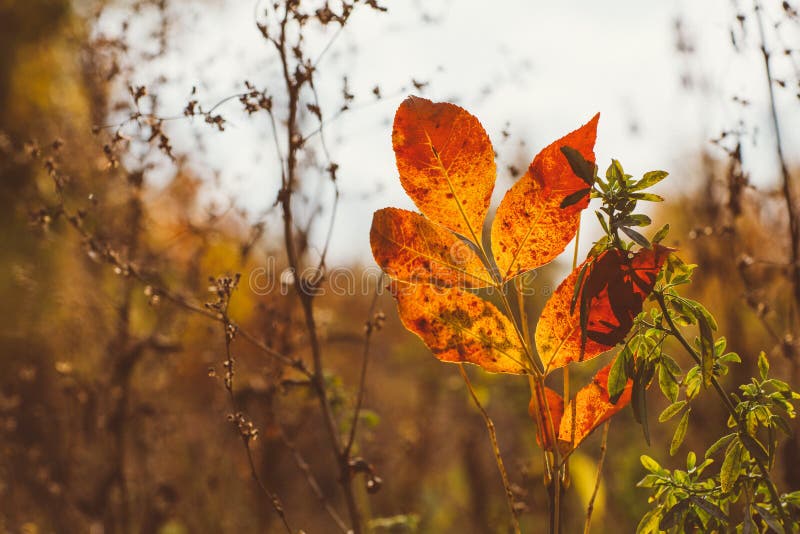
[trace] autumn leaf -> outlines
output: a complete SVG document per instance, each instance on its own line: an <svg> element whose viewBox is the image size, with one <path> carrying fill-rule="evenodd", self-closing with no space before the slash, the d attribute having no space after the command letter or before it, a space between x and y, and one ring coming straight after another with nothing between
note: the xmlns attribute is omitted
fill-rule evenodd
<svg viewBox="0 0 800 534"><path fill-rule="evenodd" d="M583 266L593 260L589 259L571 273L559 286L547 302L537 324L534 339L539 355L547 372L575 361L581 361L581 340L580 319L577 310L571 311L571 305L577 280ZM608 345L596 342L590 339L585 343L583 359L590 359L611 349L614 345Z"/></svg>
<svg viewBox="0 0 800 534"><path fill-rule="evenodd" d="M602 368L595 376L590 383L578 391L575 398L564 409L564 415L560 422L559 433L559 440L569 443L573 443L575 448L596 428L626 406L630 401L632 389L632 380L629 380L616 404L610 402L608 390L608 376L613 363ZM575 405L575 425L573 438L573 401Z"/></svg>
<svg viewBox="0 0 800 534"><path fill-rule="evenodd" d="M628 252L612 249L608 250L601 254L588 270L578 300L582 309L588 312L584 317L586 336L591 341L611 346L623 341L632 327L634 318L641 312L644 301L652 291L657 276L672 249L657 244L651 249L641 249L630 258Z"/></svg>
<svg viewBox="0 0 800 534"><path fill-rule="evenodd" d="M572 272L558 287L546 304L538 323L534 337L539 355L547 372L572 362L590 359L610 349L625 338L633 325L633 319L641 312L644 301L652 290L655 279L671 249L655 244L653 249L642 249L629 259L627 252L614 249L609 249L596 258L589 258ZM577 295L578 305L574 305L577 284L582 272L581 286ZM586 336L582 337L581 316L582 309Z"/></svg>
<svg viewBox="0 0 800 534"><path fill-rule="evenodd" d="M593 164L595 160L593 149L599 117L598 113L586 124L543 149L534 159L525 175L507 192L498 209L491 230L492 248L497 265L505 281L549 262L561 253L577 232L580 213L588 204L589 192L586 181L576 175L562 149L567 146L577 150L584 159ZM562 208L565 199L569 205ZM583 196L575 197L580 192L584 192Z"/></svg>
<svg viewBox="0 0 800 534"><path fill-rule="evenodd" d="M401 184L423 214L431 220L480 244L483 223L487 214L496 174L493 147L479 120L463 109L450 103L435 103L420 97L409 96L400 106L395 115L392 138Z"/></svg>
<svg viewBox="0 0 800 534"><path fill-rule="evenodd" d="M393 279L408 282L474 288L486 287L492 284L490 277L483 264L470 246L451 232L416 213L395 208L386 208L375 212L370 233L370 240L374 258L380 267Z"/></svg>
<svg viewBox="0 0 800 534"><path fill-rule="evenodd" d="M440 288L430 285L392 282L390 288L398 303L399 315L405 327L419 336L438 359L446 362L469 363L475 364L490 372L520 374L526 372L526 355L515 330L513 323L490 302L458 288Z"/></svg>
<svg viewBox="0 0 800 534"><path fill-rule="evenodd" d="M543 403L536 400L532 395L529 405L529 415L537 424L539 429L537 433L537 444L546 450L551 450L553 441L553 431L559 432L560 424L564 411L564 402L562 396L550 388L544 387L544 400L550 413L549 420L545 415L548 411L544 409L539 410L538 405ZM538 414L543 414L540 421Z"/></svg>

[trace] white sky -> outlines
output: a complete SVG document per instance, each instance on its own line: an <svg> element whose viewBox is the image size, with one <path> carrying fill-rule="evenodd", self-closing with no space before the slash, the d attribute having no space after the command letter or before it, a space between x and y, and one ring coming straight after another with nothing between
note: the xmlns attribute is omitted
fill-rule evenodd
<svg viewBox="0 0 800 534"><path fill-rule="evenodd" d="M649 2L638 0L580 1L488 0L385 0L389 14L379 14L360 6L325 58L317 81L324 107L335 111L341 88L341 75L346 72L357 98L354 110L326 127L327 141L334 160L340 165L339 178L343 196L334 230L330 259L337 262L358 260L371 263L367 234L373 211L387 205L414 208L399 186L391 145L391 116L406 93L410 77L430 82L422 96L436 100L454 100L482 120L499 154L496 202L511 183L504 164L524 153L528 161L545 145L582 124L597 111L602 112L596 150L599 165L604 168L612 157L620 159L627 171L635 175L658 167L672 173L663 188L688 186L698 181L691 158L724 128L734 128L740 117L758 127L754 142L745 146L745 157L755 182L768 183L776 173L763 70L752 24L746 53L736 54L730 44L731 4L728 0ZM173 53L139 70L140 84L162 73L174 81L160 90L162 111L168 115L183 109L192 85L197 85L201 102L208 105L229 94L241 91L243 79L263 86L275 80L277 64L270 48L262 40L253 21L255 1L193 2L180 2L173 15L181 24L172 43ZM219 176L220 189L256 215L274 202L279 177L265 114L246 120L235 101L220 110L231 121L225 133L202 135L208 150L192 158L192 166L203 176ZM794 163L800 155L800 105L794 91L777 89L786 151ZM186 122L170 124L175 148L192 152L196 132L210 132L207 124ZM697 54L688 58L676 53L675 19L680 16ZM374 104L370 89L378 82L385 95L398 95ZM695 90L685 91L680 76L687 71L696 76ZM101 23L104 31L113 32L120 20L112 14ZM746 110L731 100L735 93L753 102ZM314 239L320 244L329 223L324 218ZM309 43L310 49L321 50L330 34ZM508 122L512 137L504 142L500 133ZM793 30L791 46L800 47L800 34ZM435 21L424 23L424 13Z"/></svg>

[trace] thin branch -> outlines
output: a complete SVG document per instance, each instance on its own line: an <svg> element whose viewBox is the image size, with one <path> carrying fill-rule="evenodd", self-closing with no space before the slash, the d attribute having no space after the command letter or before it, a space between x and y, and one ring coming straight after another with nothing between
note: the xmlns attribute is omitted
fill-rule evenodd
<svg viewBox="0 0 800 534"><path fill-rule="evenodd" d="M597 473L594 488L587 507L587 511L584 529L584 534L589 534L590 530L592 516L594 509L594 504L600 488L602 479L602 471L607 450L607 444L610 422L610 420L607 420L603 429L600 453L597 465Z"/></svg>
<svg viewBox="0 0 800 534"><path fill-rule="evenodd" d="M378 290L383 279L383 275L380 276L368 313L368 318L365 324L365 328L364 341L362 355L362 361L356 405L353 414L349 435L342 454L349 459L350 453L355 440L356 432L365 392L367 368L369 359L370 345L373 332L378 326L373 318L378 298L380 294Z"/></svg>
<svg viewBox="0 0 800 534"><path fill-rule="evenodd" d="M224 380L224 385L227 391L233 412L234 423L238 425L238 429L246 454L252 477L262 492L269 500L274 510L279 517L285 529L289 534L293 532L289 524L279 497L267 488L257 471L250 446L250 441L256 438L257 434L251 423L244 422L244 416L239 413L234 393L234 360L231 350L231 345L236 332L235 327L229 322L227 313L232 287L227 287L226 292L226 299L221 312L223 319L226 356L226 372Z"/></svg>
<svg viewBox="0 0 800 534"><path fill-rule="evenodd" d="M335 509L326 498L319 484L311 471L309 466L293 442L291 442L284 432L283 428L279 428L279 436L282 442L290 451L297 467L303 474L308 484L320 503L342 533L347 534L349 529Z"/></svg>
<svg viewBox="0 0 800 534"><path fill-rule="evenodd" d="M322 353L313 306L313 295L305 285L309 282L301 277L300 260L295 241L294 222L292 199L297 177L297 156L302 147L302 140L298 131L298 107L300 103L300 90L307 78L296 79L290 72L290 45L287 41L287 26L291 12L289 4L285 4L278 37L271 40L275 46L280 61L284 84L288 99L288 115L285 123L287 131L286 148L285 178L281 193L278 200L283 212L283 236L289 265L295 274L294 281L295 292L300 302L303 314L311 352L313 373L311 381L318 400L329 443L339 467L339 482L342 488L350 517L354 534L362 533L361 516L352 487L352 474L348 456L343 455L342 441L326 389Z"/></svg>
<svg viewBox="0 0 800 534"><path fill-rule="evenodd" d="M502 481L504 487L511 516L512 523L515 533L520 534L521 532L514 504L514 497L500 451L498 443L494 424L490 417L480 402L473 388L467 373L462 364L458 364L459 370L475 405L478 409L484 421L489 434L498 469L500 473Z"/></svg>
<svg viewBox="0 0 800 534"><path fill-rule="evenodd" d="M754 9L759 31L760 41L760 47L763 59L769 97L771 118L775 136L775 148L780 167L782 179L782 191L786 206L789 221L790 244L792 271L792 281L795 304L793 308L796 314L800 312L800 220L796 211L797 205L793 198L791 184L791 179L784 154L782 140L773 87L774 81L770 61L770 54L766 46L766 40L762 12L762 6L758 0L754 0Z"/></svg>

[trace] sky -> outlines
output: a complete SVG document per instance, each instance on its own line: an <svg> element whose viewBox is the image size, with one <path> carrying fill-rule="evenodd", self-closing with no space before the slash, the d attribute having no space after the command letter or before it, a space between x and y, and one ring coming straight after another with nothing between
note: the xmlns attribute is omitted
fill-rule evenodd
<svg viewBox="0 0 800 534"><path fill-rule="evenodd" d="M337 110L343 73L356 97L352 111L327 124L324 136L333 160L339 164L339 186L342 194L329 255L332 263L370 262L368 231L373 211L386 206L415 208L400 186L391 148L391 117L406 94L419 92L408 85L411 78L427 82L422 97L460 104L481 120L497 150L499 174L494 197L495 205L513 181L506 168L512 161L523 169L538 150L587 121L595 112L602 112L595 155L602 170L615 157L635 176L654 169L668 170L672 176L660 186L662 193L688 188L697 182L696 157L722 130L735 128L740 118L755 128L744 147L745 162L755 184L773 184L777 170L762 62L752 21L746 21L747 40L738 53L731 44L731 27L740 34L730 0L644 2L640 0L580 1L496 0L384 0L389 12L383 15L361 6L324 55L317 80L323 109ZM227 95L241 91L243 79L262 85L275 84L278 75L276 58L255 27L253 14L261 12L268 2L186 1L173 6L174 25L168 54L147 64L137 64L135 78L145 85L162 74L169 81L159 89L163 114L181 112L193 85L198 88L197 98L207 107ZM230 196L256 218L273 204L280 180L272 135L264 114L258 120L246 119L234 102L219 109L229 122L226 132L214 133L201 121L177 121L169 125L176 149L190 154L190 167L209 181L208 198ZM777 91L781 123L790 160L798 162L800 134L796 88ZM101 20L98 31L114 34L125 14L112 12ZM319 250L329 227L329 214L323 213L312 239ZM307 49L322 51L333 37L331 33L310 37ZM147 23L131 27L135 43L148 48ZM323 180L314 181L310 188L332 199L332 188ZM692 54L678 53L677 19ZM377 103L370 91L377 83L386 97ZM592 232L584 232L581 249L588 250ZM782 33L800 44L796 27ZM789 65L782 57L776 69L782 76ZM751 103L745 107L732 99L738 95Z"/></svg>

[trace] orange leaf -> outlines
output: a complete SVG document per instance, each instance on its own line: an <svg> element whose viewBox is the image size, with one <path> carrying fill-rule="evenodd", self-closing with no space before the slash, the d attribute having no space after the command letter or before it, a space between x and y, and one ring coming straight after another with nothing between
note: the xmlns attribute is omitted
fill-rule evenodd
<svg viewBox="0 0 800 534"><path fill-rule="evenodd" d="M571 312L571 304L577 279L582 267L591 260L587 260L584 264L575 269L559 286L547 302L537 324L534 339L538 352L547 373L574 361L581 361L581 338L579 312L578 308ZM583 360L590 359L610 349L614 345L606 345L588 339L584 348Z"/></svg>
<svg viewBox="0 0 800 534"><path fill-rule="evenodd" d="M458 288L446 289L424 284L411 284L392 282L390 288L398 303L399 315L405 327L418 335L438 359L446 362L473 363L490 372L520 374L525 372L526 355L511 321L489 302Z"/></svg>
<svg viewBox="0 0 800 534"><path fill-rule="evenodd" d="M652 290L655 279L671 249L655 244L653 249L642 249L629 260L627 253L612 249L603 252L596 258L590 258L572 272L558 287L545 306L536 328L535 341L540 356L547 372L572 362L590 359L608 350L625 339L633 324L633 319L641 312L644 300ZM586 266L577 304L573 307L572 302L579 273ZM580 317L581 301L585 304L586 339L582 339Z"/></svg>
<svg viewBox="0 0 800 534"><path fill-rule="evenodd" d="M538 425L537 440L537 444L547 450L552 448L553 438L552 440L553 430L560 432L560 425L564 412L564 402L562 397L552 389L544 387L545 401L550 412L550 419L548 420L544 415L545 411L541 409L542 415L541 421L537 415L537 405L542 403L537 403L535 398L532 396L529 406L529 414ZM552 421L552 429L549 427Z"/></svg>
<svg viewBox="0 0 800 534"><path fill-rule="evenodd" d="M400 105L395 116L392 138L401 184L423 214L432 220L470 239L477 244L481 244L482 226L487 213L496 175L493 147L479 120L461 108L449 103L435 103L422 98L410 96Z"/></svg>
<svg viewBox="0 0 800 534"><path fill-rule="evenodd" d="M489 275L480 259L468 245L451 232L416 213L395 208L386 208L375 212L370 233L370 241L374 257L379 266L393 279L415 283L428 283L443 286L452 286L478 288L491 285Z"/></svg>
<svg viewBox="0 0 800 534"><path fill-rule="evenodd" d="M559 440L568 443L572 442L572 429L573 411L572 402L575 402L575 425L574 446L576 447L596 428L626 406L630 400L632 389L632 381L629 379L627 384L616 404L612 404L609 399L608 388L608 376L613 363L604 367L596 374L591 383L579 390L574 400L570 402L564 410L564 415L560 422L559 433Z"/></svg>
<svg viewBox="0 0 800 534"><path fill-rule="evenodd" d="M570 206L561 209L561 202L570 195L589 188L587 184L573 172L561 148L567 146L578 150L585 159L593 163L595 159L593 150L599 113L586 124L543 149L534 159L525 175L506 193L497 211L491 230L492 248L497 265L505 280L549 262L561 253L577 232L580 212L588 205L589 195Z"/></svg>

